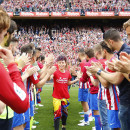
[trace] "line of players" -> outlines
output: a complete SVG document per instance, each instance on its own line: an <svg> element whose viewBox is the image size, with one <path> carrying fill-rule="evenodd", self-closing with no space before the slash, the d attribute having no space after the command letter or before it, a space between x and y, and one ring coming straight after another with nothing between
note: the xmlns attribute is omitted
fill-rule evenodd
<svg viewBox="0 0 130 130"><path fill-rule="evenodd" d="M77 125L82 126L89 125L89 118L88 120L89 112L89 105L93 112L93 116L95 117L95 126L96 130L100 130L103 129L105 130L116 129L128 130L130 127L129 117L130 117L129 113L130 107L130 83L129 70L127 73L119 72L118 68L116 68L116 60L118 63L117 57L122 60L122 57L126 56L128 59L130 51L130 47L124 43L122 41L120 35L118 31L114 29L110 29L104 33L104 41L94 46L94 49L86 49L85 52L82 48L79 52L78 56L81 61L80 65L82 74L82 77L80 78L79 91L78 100L81 101L82 106L84 111L84 120L79 124ZM127 24L126 28L129 38L130 26L130 20L125 23L126 24ZM117 53L113 52L115 51L119 51Z"/></svg>

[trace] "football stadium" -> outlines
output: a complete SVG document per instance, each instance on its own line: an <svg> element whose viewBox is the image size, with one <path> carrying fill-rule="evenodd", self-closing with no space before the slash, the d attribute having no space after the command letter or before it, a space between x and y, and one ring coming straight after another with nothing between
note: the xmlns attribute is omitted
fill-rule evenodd
<svg viewBox="0 0 130 130"><path fill-rule="evenodd" d="M0 88L0 130L83 130L130 130L130 0L0 0Z"/></svg>

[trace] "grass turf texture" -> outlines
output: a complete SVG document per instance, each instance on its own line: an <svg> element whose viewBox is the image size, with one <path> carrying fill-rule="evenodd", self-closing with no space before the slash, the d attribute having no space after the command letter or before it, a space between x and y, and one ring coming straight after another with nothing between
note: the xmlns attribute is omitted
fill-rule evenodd
<svg viewBox="0 0 130 130"><path fill-rule="evenodd" d="M39 109L35 111L39 112L34 116L35 120L39 122L38 126L37 124L36 126L38 127L34 130L54 130L53 123L54 120L53 115L53 110L52 97L52 93L53 89L52 86L54 85L50 85L48 84L43 87L43 90L40 95L41 95L42 103L40 104L44 104L44 107L38 107ZM81 110L82 111L81 103L79 102L78 101L78 87L71 87L70 92L70 99L69 103L70 102L68 114L67 125L66 129L69 130L92 130L92 128L94 125L94 121L92 122L90 122L90 126L78 126L79 120L84 119L78 114ZM60 123L60 130L61 130L61 121Z"/></svg>

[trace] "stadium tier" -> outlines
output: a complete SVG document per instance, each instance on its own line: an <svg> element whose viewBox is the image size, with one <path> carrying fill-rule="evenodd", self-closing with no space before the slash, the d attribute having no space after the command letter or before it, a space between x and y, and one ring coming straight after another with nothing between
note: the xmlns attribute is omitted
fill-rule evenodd
<svg viewBox="0 0 130 130"><path fill-rule="evenodd" d="M4 1L2 5L7 12L9 12L10 16L14 16L33 17L47 17L52 16L52 17L56 16L58 17L69 16L69 17L73 16L77 17L82 16L121 16L130 16L130 5L129 0L47 0L36 0L38 1L30 0L11 0L7 1Z"/></svg>

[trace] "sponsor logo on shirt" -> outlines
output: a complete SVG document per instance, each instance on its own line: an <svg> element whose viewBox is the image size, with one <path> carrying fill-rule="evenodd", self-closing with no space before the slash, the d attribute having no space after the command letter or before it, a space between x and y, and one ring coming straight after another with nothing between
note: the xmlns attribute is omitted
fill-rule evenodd
<svg viewBox="0 0 130 130"><path fill-rule="evenodd" d="M26 93L15 83L13 83L14 85L14 90L21 100L24 101L26 97Z"/></svg>
<svg viewBox="0 0 130 130"><path fill-rule="evenodd" d="M55 81L59 82L58 83L64 84L68 83L68 79L67 78L63 78L61 77Z"/></svg>

